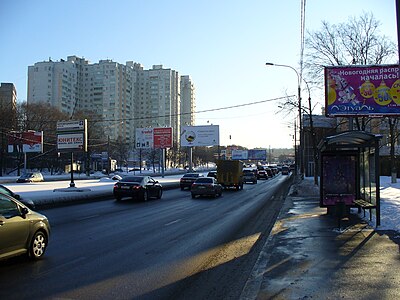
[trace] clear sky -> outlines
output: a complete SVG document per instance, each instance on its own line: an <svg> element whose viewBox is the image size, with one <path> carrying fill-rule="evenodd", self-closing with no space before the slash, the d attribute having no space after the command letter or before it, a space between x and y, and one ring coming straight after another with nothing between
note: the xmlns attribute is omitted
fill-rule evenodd
<svg viewBox="0 0 400 300"><path fill-rule="evenodd" d="M265 62L289 65L298 69L300 46L300 0L240 0L203 0L199 1L171 0L124 0L120 1L88 0L0 0L0 82L11 82L16 85L19 102L27 100L27 67L39 61L65 59L70 55L87 58L92 64L106 58L123 64L127 61L134 61L143 64L146 70L157 64L178 71L180 75L190 75L196 86L196 110L201 111L270 100L264 103L196 114L196 125L214 124L220 126L220 145L236 144L251 148L259 147L270 148L291 148L293 144L293 124L295 116L279 112L280 100L273 99L297 94L297 77L294 71L287 68L265 66ZM358 17L364 12L370 12L382 23L381 32L397 43L395 0L307 0L306 5L306 31L320 30L323 19L332 24L346 21L351 17ZM312 91L313 103L324 103L321 91Z"/></svg>

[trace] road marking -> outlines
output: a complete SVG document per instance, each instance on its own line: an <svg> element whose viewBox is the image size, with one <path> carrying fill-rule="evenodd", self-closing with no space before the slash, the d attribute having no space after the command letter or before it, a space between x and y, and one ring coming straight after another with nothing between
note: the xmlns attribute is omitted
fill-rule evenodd
<svg viewBox="0 0 400 300"><path fill-rule="evenodd" d="M99 214L94 214L96 215L85 216L87 217L78 218L77 221L80 221L94 218L99 216Z"/></svg>
<svg viewBox="0 0 400 300"><path fill-rule="evenodd" d="M175 220L171 222L164 224L164 226L168 226L176 223L182 220L180 219L176 219L178 220Z"/></svg>

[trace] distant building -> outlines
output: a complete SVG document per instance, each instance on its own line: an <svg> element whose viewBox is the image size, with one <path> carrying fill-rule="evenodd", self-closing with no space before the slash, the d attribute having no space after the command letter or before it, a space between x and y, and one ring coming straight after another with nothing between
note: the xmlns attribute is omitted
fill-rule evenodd
<svg viewBox="0 0 400 300"><path fill-rule="evenodd" d="M112 140L122 139L128 144L134 145L135 128L154 127L173 127L174 142L179 143L182 109L190 113L185 121L193 125L194 119L191 109L194 109L194 86L188 75L180 79L178 71L170 69L164 69L162 65L155 65L149 70L145 70L141 64L128 61L125 65L109 60L101 60L97 63L91 64L88 60L74 56L68 56L67 60L38 62L28 68L28 103L45 103L55 107L72 117L77 110L89 110L98 114L103 120L105 134ZM181 91L181 82L184 82L184 89Z"/></svg>
<svg viewBox="0 0 400 300"><path fill-rule="evenodd" d="M186 75L181 77L180 87L181 103L180 107L181 113L181 124L184 125L195 126L195 116L194 112L196 108L195 97L195 88L190 76Z"/></svg>

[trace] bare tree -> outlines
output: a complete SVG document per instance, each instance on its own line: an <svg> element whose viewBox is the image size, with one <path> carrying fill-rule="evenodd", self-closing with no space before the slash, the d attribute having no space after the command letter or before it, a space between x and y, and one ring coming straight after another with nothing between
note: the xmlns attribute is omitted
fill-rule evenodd
<svg viewBox="0 0 400 300"><path fill-rule="evenodd" d="M372 65L396 62L398 56L396 44L386 36L381 34L379 28L381 24L378 20L374 18L373 14L364 12L360 17L352 17L347 22L335 25L332 25L325 21L322 22L322 27L319 31L309 32L306 41L306 45L307 51L304 66L308 76L321 87L323 87L324 81L324 67L328 66L357 64L358 65ZM358 130L365 130L370 122L369 118L361 117L363 118L354 118ZM394 157L391 161L392 167L394 163ZM352 126L353 120L349 120Z"/></svg>

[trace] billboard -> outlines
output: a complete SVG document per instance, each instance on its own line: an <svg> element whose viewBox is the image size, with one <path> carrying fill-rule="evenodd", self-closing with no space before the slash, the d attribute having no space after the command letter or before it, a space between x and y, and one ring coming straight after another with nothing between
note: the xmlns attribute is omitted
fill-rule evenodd
<svg viewBox="0 0 400 300"><path fill-rule="evenodd" d="M400 86L399 65L370 65L368 66L345 66L325 67L325 93L326 115L335 117L336 116L393 116L400 115Z"/></svg>
<svg viewBox="0 0 400 300"><path fill-rule="evenodd" d="M80 152L82 151L87 152L87 120L86 119L82 120L60 121L57 122L57 147L58 151L71 151Z"/></svg>
<svg viewBox="0 0 400 300"><path fill-rule="evenodd" d="M171 127L167 127L161 128L163 127L159 128L154 128L153 131L153 140L154 148L161 149L167 148L171 148L172 146L172 129Z"/></svg>
<svg viewBox="0 0 400 300"><path fill-rule="evenodd" d="M137 149L152 149L153 147L153 128L136 128L135 143Z"/></svg>
<svg viewBox="0 0 400 300"><path fill-rule="evenodd" d="M181 126L181 146L208 146L219 145L219 125L207 125L203 126Z"/></svg>
<svg viewBox="0 0 400 300"><path fill-rule="evenodd" d="M266 160L267 158L267 154L266 150L250 149L252 150L248 150L248 159L251 160Z"/></svg>
<svg viewBox="0 0 400 300"><path fill-rule="evenodd" d="M11 153L24 152L22 153L39 152L43 152L43 131L36 132L38 131L28 131L26 132L11 132L8 138L8 152Z"/></svg>
<svg viewBox="0 0 400 300"><path fill-rule="evenodd" d="M247 160L248 158L248 151L246 150L232 150L232 160Z"/></svg>

